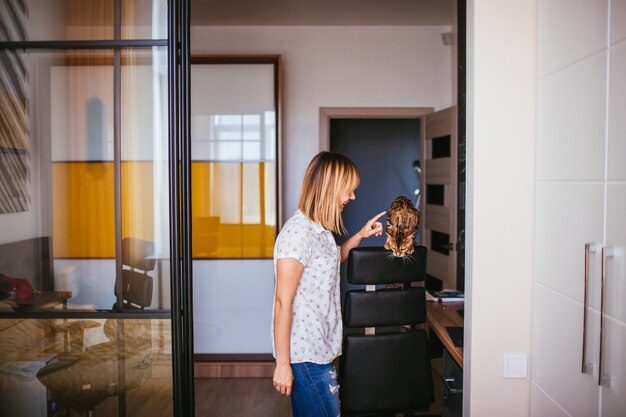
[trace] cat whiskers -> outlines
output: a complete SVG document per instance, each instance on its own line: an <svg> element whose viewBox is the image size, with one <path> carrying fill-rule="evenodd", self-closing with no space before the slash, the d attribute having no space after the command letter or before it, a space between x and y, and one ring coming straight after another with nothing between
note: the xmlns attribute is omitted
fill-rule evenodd
<svg viewBox="0 0 626 417"><path fill-rule="evenodd" d="M389 253L389 254L385 256L384 261L386 262L390 262L392 261L394 257L393 253Z"/></svg>
<svg viewBox="0 0 626 417"><path fill-rule="evenodd" d="M410 262L410 264L415 264L413 263L417 262L417 261L413 255L409 254L405 254L405 255L406 256L402 257Z"/></svg>

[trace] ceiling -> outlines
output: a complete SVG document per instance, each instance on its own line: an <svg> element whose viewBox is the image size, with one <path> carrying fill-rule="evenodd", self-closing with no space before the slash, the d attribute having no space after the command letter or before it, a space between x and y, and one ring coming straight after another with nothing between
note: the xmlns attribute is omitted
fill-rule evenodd
<svg viewBox="0 0 626 417"><path fill-rule="evenodd" d="M430 26L453 25L456 10L456 0L191 0L191 26L198 26Z"/></svg>

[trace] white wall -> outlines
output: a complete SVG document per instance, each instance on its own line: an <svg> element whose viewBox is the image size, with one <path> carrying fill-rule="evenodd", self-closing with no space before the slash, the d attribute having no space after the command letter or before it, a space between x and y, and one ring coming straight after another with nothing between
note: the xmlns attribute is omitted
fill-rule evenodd
<svg viewBox="0 0 626 417"><path fill-rule="evenodd" d="M270 329L274 294L273 260L214 260L214 261L193 261L194 287L194 350L195 354L218 353L272 353Z"/></svg>
<svg viewBox="0 0 626 417"><path fill-rule="evenodd" d="M196 27L191 29L192 54L281 54L283 65L283 153L282 204L284 221L295 211L302 179L307 164L319 150L319 107L433 107L437 110L452 105L451 66L450 46L443 46L441 34L452 30L449 26L437 27Z"/></svg>
<svg viewBox="0 0 626 417"><path fill-rule="evenodd" d="M534 1L528 2L508 0L470 0L467 5L467 59L468 63L467 86L467 193L466 310L465 325L464 416L527 416L529 412L530 379L503 379L503 357L506 352L530 353L532 304L535 150L536 128L536 5Z"/></svg>
<svg viewBox="0 0 626 417"><path fill-rule="evenodd" d="M29 211L14 213L0 214L0 244L18 241L40 236L39 229L39 220L37 210L33 208L37 200L33 191L32 176L31 178L31 186L28 188L31 193L31 207ZM33 175L31 169L31 176Z"/></svg>

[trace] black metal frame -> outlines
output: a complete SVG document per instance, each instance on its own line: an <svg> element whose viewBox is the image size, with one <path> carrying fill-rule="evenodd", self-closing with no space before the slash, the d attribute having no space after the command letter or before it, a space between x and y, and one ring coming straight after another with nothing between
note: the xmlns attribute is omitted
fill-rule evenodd
<svg viewBox="0 0 626 417"><path fill-rule="evenodd" d="M457 169L457 238L456 251L457 255L456 270L456 281L457 289L463 291L465 287L465 232L466 178L466 61L466 0L457 0L457 31L458 35L457 54L457 72L458 70L457 90L458 134L457 138L458 142Z"/></svg>
<svg viewBox="0 0 626 417"><path fill-rule="evenodd" d="M115 0L115 35L113 40L63 40L41 41L0 41L0 50L45 50L114 49L114 91L119 94L120 85L121 49L134 48L167 47L168 51L169 145L170 225L170 251L171 311L151 311L89 312L62 310L43 312L15 312L0 315L0 319L8 318L39 319L57 319L74 318L78 315L85 318L124 319L171 319L172 326L174 417L193 417L195 412L194 393L192 294L190 173L191 165L190 128L190 0L168 0L168 39L139 39L123 40L118 27L120 22L120 0ZM114 130L119 134L120 100L114 100ZM118 239L122 231L116 229L116 250L122 246ZM121 416L125 411L125 402L120 403ZM119 152L114 152L115 158L119 159ZM116 195L119 189L116 177ZM121 266L116 264L116 271ZM119 210L116 206L116 216Z"/></svg>
<svg viewBox="0 0 626 417"><path fill-rule="evenodd" d="M113 312L110 310L97 311L67 310L50 310L48 311L26 311L4 312L0 315L0 320L7 319L76 319L78 316L83 319L170 319L172 316L172 312L167 310L136 310L130 311L126 310L122 312Z"/></svg>
<svg viewBox="0 0 626 417"><path fill-rule="evenodd" d="M163 47L168 46L168 40L156 39L152 40L148 39L132 39L127 40L119 39L117 40L78 40L74 41L70 40L46 41L0 41L0 49L13 50L30 50L47 49L45 50L62 49L72 50L75 49L103 49L126 48L143 48L159 46Z"/></svg>
<svg viewBox="0 0 626 417"><path fill-rule="evenodd" d="M190 7L189 0L174 0L169 3L168 30L169 94L170 182L170 219L171 241L170 248L171 270L172 306L174 415L178 417L187 416L193 417L195 412L193 348L193 312L191 238L191 196L190 99Z"/></svg>

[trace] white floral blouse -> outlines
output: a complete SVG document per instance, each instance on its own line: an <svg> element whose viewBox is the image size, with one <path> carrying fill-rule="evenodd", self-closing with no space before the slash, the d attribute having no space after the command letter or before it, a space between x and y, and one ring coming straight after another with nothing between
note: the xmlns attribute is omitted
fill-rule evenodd
<svg viewBox="0 0 626 417"><path fill-rule="evenodd" d="M340 300L340 249L337 245L331 232L306 217L302 211L298 211L287 221L278 236L274 247L274 268L276 274L276 263L278 259L291 258L298 260L304 267L292 306L292 327L290 341L290 363L312 362L319 364L328 364L341 354L342 334L342 326ZM275 357L273 318L272 319L272 345Z"/></svg>

